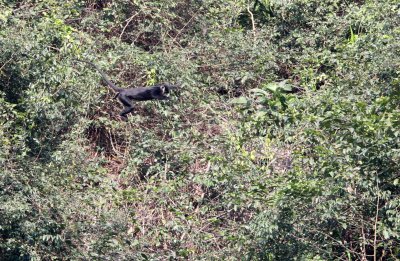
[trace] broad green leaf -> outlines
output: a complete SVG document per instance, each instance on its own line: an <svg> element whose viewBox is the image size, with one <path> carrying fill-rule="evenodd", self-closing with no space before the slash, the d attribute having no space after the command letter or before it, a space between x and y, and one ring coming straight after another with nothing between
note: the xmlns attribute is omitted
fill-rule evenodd
<svg viewBox="0 0 400 261"><path fill-rule="evenodd" d="M248 99L242 96L238 98L236 98L232 100L231 101L232 104L247 104L249 103Z"/></svg>

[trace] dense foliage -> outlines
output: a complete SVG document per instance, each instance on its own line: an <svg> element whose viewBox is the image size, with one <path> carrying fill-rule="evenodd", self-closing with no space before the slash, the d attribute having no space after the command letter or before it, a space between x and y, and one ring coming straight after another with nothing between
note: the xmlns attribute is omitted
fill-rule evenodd
<svg viewBox="0 0 400 261"><path fill-rule="evenodd" d="M400 6L397 1L235 0L224 1L66 0L0 0L0 260L355 260L400 260ZM78 62L76 58L94 61L106 71L117 85L125 87L146 86L161 82L181 83L180 91L172 92L170 101L136 103L134 112L126 123L117 117L121 105L113 99L114 94L103 85L97 72Z"/></svg>

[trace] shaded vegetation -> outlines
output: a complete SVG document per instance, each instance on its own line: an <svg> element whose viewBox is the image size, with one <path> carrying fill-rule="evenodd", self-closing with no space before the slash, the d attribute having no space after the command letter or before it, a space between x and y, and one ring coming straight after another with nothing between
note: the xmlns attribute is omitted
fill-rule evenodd
<svg viewBox="0 0 400 261"><path fill-rule="evenodd" d="M0 242L0 260L396 260L400 259L400 33L400 5L394 0L374 1L310 0L199 1L91 0L42 1L26 0L20 1L0 0ZM147 86L161 82L181 83L181 91L172 93L170 101L138 103L126 123L116 117L121 107L113 98L114 94L102 85L98 73L73 60L77 58L92 60L104 69L119 87Z"/></svg>

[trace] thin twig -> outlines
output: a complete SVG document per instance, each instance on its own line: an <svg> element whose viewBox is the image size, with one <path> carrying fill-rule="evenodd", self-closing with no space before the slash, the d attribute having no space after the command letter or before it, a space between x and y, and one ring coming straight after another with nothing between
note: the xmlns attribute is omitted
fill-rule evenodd
<svg viewBox="0 0 400 261"><path fill-rule="evenodd" d="M366 239L364 229L364 222L362 219L361 230L363 240L362 244L361 248L362 246L362 261L366 261L367 260L366 255Z"/></svg>
<svg viewBox="0 0 400 261"><path fill-rule="evenodd" d="M254 16L252 12L251 12L249 4L247 6L247 10L250 16L250 17L252 24L252 28L254 36L255 38L255 32L256 30Z"/></svg>
<svg viewBox="0 0 400 261"><path fill-rule="evenodd" d="M377 225L378 221L379 207L379 199L380 201L379 192L377 196L376 211L374 227L374 243L373 248L374 246L374 257L373 255L374 261L376 261L377 255Z"/></svg>
<svg viewBox="0 0 400 261"><path fill-rule="evenodd" d="M192 15L194 16L191 16L191 17L185 25L181 28L173 39L173 41L176 41L176 39L183 31L189 24L193 19L195 14L196 16L197 15L197 11L196 13Z"/></svg>
<svg viewBox="0 0 400 261"><path fill-rule="evenodd" d="M0 68L0 73L6 64L7 64L13 59L14 53L10 56L12 57L4 63Z"/></svg>
<svg viewBox="0 0 400 261"><path fill-rule="evenodd" d="M119 37L120 41L121 40L124 33L127 27L133 19L141 13L141 11L138 12L138 13L130 17L130 18L126 20L127 22L122 31Z"/></svg>

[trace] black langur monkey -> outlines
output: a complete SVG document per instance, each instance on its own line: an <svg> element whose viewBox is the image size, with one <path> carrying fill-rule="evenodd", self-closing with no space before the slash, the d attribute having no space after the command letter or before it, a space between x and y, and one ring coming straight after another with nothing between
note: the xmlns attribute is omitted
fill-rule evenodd
<svg viewBox="0 0 400 261"><path fill-rule="evenodd" d="M127 114L133 111L134 107L132 101L162 100L166 100L170 98L164 95L167 94L173 89L177 88L177 86L169 84L158 84L153 86L147 87L141 87L124 89L118 87L108 79L107 75L95 64L89 61L75 59L78 61L86 63L94 67L101 75L104 80L110 88L116 92L114 98L118 98L120 102L124 105L124 109L120 112L120 116L125 119L127 119Z"/></svg>

